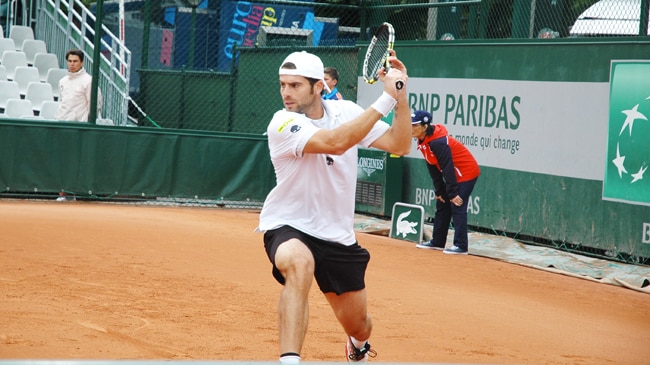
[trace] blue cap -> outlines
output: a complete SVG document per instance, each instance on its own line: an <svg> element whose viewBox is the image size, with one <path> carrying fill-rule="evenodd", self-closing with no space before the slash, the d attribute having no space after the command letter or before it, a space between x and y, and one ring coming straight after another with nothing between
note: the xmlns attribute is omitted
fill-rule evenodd
<svg viewBox="0 0 650 365"><path fill-rule="evenodd" d="M411 115L412 123L413 124L429 124L433 121L433 117L432 116L429 112L422 110L417 110Z"/></svg>

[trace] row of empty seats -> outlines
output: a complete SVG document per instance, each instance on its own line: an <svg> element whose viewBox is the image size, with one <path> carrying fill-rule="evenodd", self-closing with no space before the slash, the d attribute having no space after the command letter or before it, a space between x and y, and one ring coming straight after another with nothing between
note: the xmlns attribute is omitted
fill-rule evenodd
<svg viewBox="0 0 650 365"><path fill-rule="evenodd" d="M0 110L5 110L8 99L24 99L32 101L34 111L39 112L42 104L46 101L58 101L58 99L54 97L53 89L49 83L43 83L39 81L34 81L28 82L25 86L24 91L22 91L18 83L14 81L0 80Z"/></svg>
<svg viewBox="0 0 650 365"><path fill-rule="evenodd" d="M47 46L45 42L41 40L32 39L24 41L22 49L18 49L13 40L9 38L0 38L0 56L6 51L16 51L25 53L28 65L34 64L34 58L37 53L47 53Z"/></svg>
<svg viewBox="0 0 650 365"><path fill-rule="evenodd" d="M9 32L9 37L5 39L10 39L14 41L15 46L15 50L22 50L26 40L33 40L35 39L33 30L30 26L12 25ZM4 29L0 25L0 38L5 38L4 35L5 34Z"/></svg>
<svg viewBox="0 0 650 365"><path fill-rule="evenodd" d="M26 93L27 85L31 82L41 82L50 85L55 100L58 100L59 94L59 80L67 74L67 69L50 68L47 73L45 80L43 81L38 70L32 67L24 66L19 66L15 68L12 80L8 80L5 67L0 64L0 81L13 81L17 83L19 88L20 93L23 97Z"/></svg>
<svg viewBox="0 0 650 365"><path fill-rule="evenodd" d="M7 100L4 112L0 113L0 119L6 118L19 119L31 119L53 121L57 121L56 115L58 111L60 103L57 101L49 101L51 100L44 101L41 107L40 113L34 113L33 105L30 100L22 99L16 99L12 98L12 99ZM98 117L96 120L95 124L100 125L114 125L114 122L110 119L106 119Z"/></svg>
<svg viewBox="0 0 650 365"><path fill-rule="evenodd" d="M16 118L33 119L56 120L56 116L59 106L59 102L50 100L43 102L39 113L34 112L32 101L25 99L15 99L13 98L6 101L4 112L0 114L0 118Z"/></svg>
<svg viewBox="0 0 650 365"><path fill-rule="evenodd" d="M45 81L47 77L47 72L51 69L55 68L58 69L59 67L58 57L54 54L50 53L39 53L35 54L32 64L29 64L25 53L21 51L4 51L0 59L0 64L5 68L7 80L12 80L14 77L15 68L22 66L35 68L38 72L41 81Z"/></svg>

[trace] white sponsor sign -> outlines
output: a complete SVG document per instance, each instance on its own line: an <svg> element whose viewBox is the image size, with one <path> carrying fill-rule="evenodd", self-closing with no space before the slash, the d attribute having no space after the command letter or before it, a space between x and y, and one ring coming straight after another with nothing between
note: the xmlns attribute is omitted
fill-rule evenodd
<svg viewBox="0 0 650 365"><path fill-rule="evenodd" d="M481 165L512 170L602 181L604 172L603 161L606 155L608 122L609 84L588 82L558 82L463 79L417 78L410 77L408 81L409 105L411 111L421 109L430 111L434 118L434 123L445 124L450 133L468 147ZM360 78L358 82L358 103L364 107L369 106L382 92L382 84L368 85ZM421 158L414 141L409 157Z"/></svg>

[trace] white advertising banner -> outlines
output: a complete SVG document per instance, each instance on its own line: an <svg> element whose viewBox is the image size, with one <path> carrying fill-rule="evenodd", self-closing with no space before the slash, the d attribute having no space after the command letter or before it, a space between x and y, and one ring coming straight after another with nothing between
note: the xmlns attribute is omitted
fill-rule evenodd
<svg viewBox="0 0 650 365"><path fill-rule="evenodd" d="M438 78L408 78L409 107L411 111L422 109L431 112L436 124L444 124L452 135L468 147L482 166L602 181L604 173L604 161L607 150L609 90L609 83L579 82L558 82ZM382 84L369 85L359 78L358 103L366 108L382 93ZM409 157L421 158L414 141Z"/></svg>

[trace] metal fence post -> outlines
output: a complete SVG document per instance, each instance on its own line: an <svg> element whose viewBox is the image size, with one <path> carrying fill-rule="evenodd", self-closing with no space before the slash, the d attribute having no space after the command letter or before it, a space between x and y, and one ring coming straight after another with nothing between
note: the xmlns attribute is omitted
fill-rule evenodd
<svg viewBox="0 0 650 365"><path fill-rule="evenodd" d="M647 36L648 34L648 27L650 7L650 0L642 0L641 3L639 29L639 36Z"/></svg>
<svg viewBox="0 0 650 365"><path fill-rule="evenodd" d="M98 0L96 4L97 7L95 23L95 32L93 40L93 56L92 75L91 92L90 111L88 119L88 122L96 125L97 113L98 89L100 73L99 72L100 69L101 37L103 18L103 0Z"/></svg>

